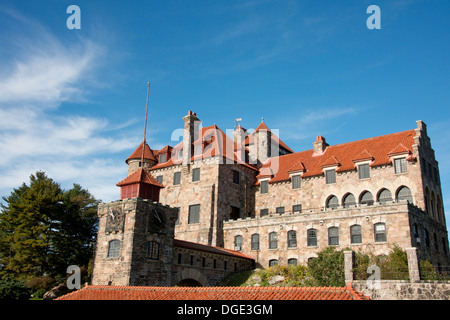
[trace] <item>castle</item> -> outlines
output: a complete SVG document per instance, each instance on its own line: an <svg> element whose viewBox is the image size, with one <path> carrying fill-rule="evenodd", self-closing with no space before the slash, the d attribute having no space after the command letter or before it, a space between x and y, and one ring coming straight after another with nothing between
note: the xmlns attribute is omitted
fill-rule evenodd
<svg viewBox="0 0 450 320"><path fill-rule="evenodd" d="M100 205L97 250L94 265L93 284L144 285L189 285L191 281L203 285L216 285L226 274L259 266L265 268L277 264L304 264L327 246L376 254L387 254L395 243L403 248L417 247L420 259L430 260L435 266L449 265L450 258L438 164L424 122L418 120L414 129L336 145L329 145L323 136L318 136L309 150L294 153L263 120L251 134L239 124L230 132L225 133L216 125L203 127L195 112L190 111L184 118L183 140L174 146L166 146L159 150L152 150L145 140L126 160L129 176L117 184L120 188L121 200Z"/></svg>

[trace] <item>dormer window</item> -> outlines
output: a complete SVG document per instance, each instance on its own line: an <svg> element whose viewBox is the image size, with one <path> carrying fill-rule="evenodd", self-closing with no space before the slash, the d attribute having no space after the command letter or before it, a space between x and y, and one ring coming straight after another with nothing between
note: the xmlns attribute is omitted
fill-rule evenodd
<svg viewBox="0 0 450 320"><path fill-rule="evenodd" d="M167 155L165 152L163 155L162 153L159 157L159 162L162 163L167 161Z"/></svg>
<svg viewBox="0 0 450 320"><path fill-rule="evenodd" d="M395 171L396 174L401 173L406 173L407 171L407 169L406 158L397 158L399 159L394 159L394 163Z"/></svg>
<svg viewBox="0 0 450 320"><path fill-rule="evenodd" d="M183 155L183 149L181 149L177 151L177 157L178 159L182 159Z"/></svg>
<svg viewBox="0 0 450 320"><path fill-rule="evenodd" d="M202 154L202 145L199 145L195 146L195 155L199 155Z"/></svg>
<svg viewBox="0 0 450 320"><path fill-rule="evenodd" d="M326 170L325 172L326 180L326 184L332 184L336 183L336 173L334 169L332 170Z"/></svg>

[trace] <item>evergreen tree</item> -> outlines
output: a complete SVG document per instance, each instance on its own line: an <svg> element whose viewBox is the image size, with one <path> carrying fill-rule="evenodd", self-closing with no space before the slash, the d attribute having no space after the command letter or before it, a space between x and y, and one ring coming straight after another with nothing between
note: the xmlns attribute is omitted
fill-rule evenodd
<svg viewBox="0 0 450 320"><path fill-rule="evenodd" d="M2 197L5 204L1 204L0 219L0 277L26 280L36 276L47 275L57 278L65 278L67 267L72 264L83 266L87 266L92 255L90 245L94 240L97 224L96 212L98 201L84 189L76 183L69 191L63 191L58 183L47 177L44 172L38 172L31 176L29 185L23 184L18 188L13 190L9 197Z"/></svg>

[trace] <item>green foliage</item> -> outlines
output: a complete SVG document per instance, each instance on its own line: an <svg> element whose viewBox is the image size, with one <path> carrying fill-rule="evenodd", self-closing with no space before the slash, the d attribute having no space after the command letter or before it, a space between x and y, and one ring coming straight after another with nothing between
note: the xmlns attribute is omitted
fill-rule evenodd
<svg viewBox="0 0 450 320"><path fill-rule="evenodd" d="M67 267L72 264L87 267L93 254L90 244L95 240L97 225L97 218L96 214L98 202L87 190L83 189L80 185L74 184L72 189L66 191L62 190L59 184L46 176L44 172L38 172L31 176L29 185L24 183L18 188L13 190L9 197L2 197L5 204L1 204L0 217L0 278L13 278L24 281L40 276L47 275L58 281L65 281Z"/></svg>
<svg viewBox="0 0 450 320"><path fill-rule="evenodd" d="M28 300L32 291L30 289L24 282L12 279L5 279L0 281L0 300Z"/></svg>
<svg viewBox="0 0 450 320"><path fill-rule="evenodd" d="M339 251L334 247L328 247L320 252L319 251L318 257L313 259L308 262L308 273L315 279L314 284L318 286L345 286L344 258L344 251Z"/></svg>

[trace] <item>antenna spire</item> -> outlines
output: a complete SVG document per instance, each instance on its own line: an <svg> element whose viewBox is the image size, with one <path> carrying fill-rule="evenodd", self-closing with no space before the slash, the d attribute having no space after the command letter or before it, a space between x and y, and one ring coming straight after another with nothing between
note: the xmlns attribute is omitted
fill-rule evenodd
<svg viewBox="0 0 450 320"><path fill-rule="evenodd" d="M147 122L148 106L149 96L150 82L148 82L147 98L146 107L145 119L144 130L143 147L142 151L141 164L142 169L144 166L144 156L146 140L146 132Z"/></svg>

